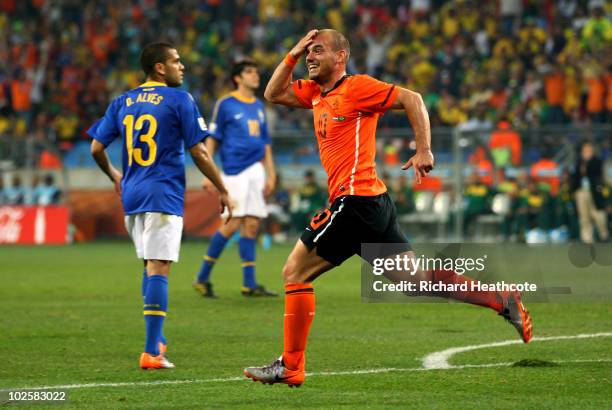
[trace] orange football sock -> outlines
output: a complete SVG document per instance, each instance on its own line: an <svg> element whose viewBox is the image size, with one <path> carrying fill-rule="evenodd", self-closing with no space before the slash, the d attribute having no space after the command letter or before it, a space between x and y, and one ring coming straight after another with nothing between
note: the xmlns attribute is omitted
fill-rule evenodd
<svg viewBox="0 0 612 410"><path fill-rule="evenodd" d="M493 291L476 291L471 290L471 283L476 282L468 277L456 273L452 271L444 270L427 271L430 281L435 284L439 282L447 284L460 284L467 283L468 291L461 290L444 292L432 292L433 296L437 296L454 299L464 302L491 308L498 312L503 309L502 300L497 296L497 292Z"/></svg>
<svg viewBox="0 0 612 410"><path fill-rule="evenodd" d="M289 284L288 282L285 286L285 303L284 326L284 342L283 361L286 367L291 370L303 370L305 365L305 350L309 331L315 312L315 296L312 284Z"/></svg>

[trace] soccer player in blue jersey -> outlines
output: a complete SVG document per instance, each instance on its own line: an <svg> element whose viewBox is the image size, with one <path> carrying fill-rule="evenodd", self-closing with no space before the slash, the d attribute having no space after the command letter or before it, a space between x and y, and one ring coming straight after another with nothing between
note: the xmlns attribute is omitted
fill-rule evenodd
<svg viewBox="0 0 612 410"><path fill-rule="evenodd" d="M145 264L143 279L144 313L146 329L145 347L140 359L140 367L144 369L174 368L173 364L165 356L166 345L162 330L168 304L168 277L171 263L178 261L183 222L185 179L184 152L187 147L196 165L203 174L208 177L220 193L221 211L227 209L231 219L230 199L224 184L216 167L203 142L208 135L207 127L191 95L187 92L175 88L182 84L184 67L174 46L168 43L159 42L147 45L142 51L140 61L147 80L142 85L119 96L109 106L103 118L97 121L87 132L93 138L91 152L98 165L114 184L122 199L126 228L134 243L138 258L143 259ZM112 165L104 149L119 136L123 141L123 174Z"/></svg>
<svg viewBox="0 0 612 410"><path fill-rule="evenodd" d="M260 79L256 63L252 60L246 59L234 63L231 73L235 91L217 101L211 121L211 138L206 139L206 145L211 155L219 149L223 170L223 179L234 202L233 217L232 221L222 225L212 238L201 268L193 285L195 290L205 297L216 298L210 280L211 270L220 256L228 241L240 228L239 253L242 260L243 284L241 291L244 296L278 296L256 282L255 273L256 239L261 219L267 216L265 196L269 195L275 186L276 176L266 119L264 104L254 96L259 86Z"/></svg>

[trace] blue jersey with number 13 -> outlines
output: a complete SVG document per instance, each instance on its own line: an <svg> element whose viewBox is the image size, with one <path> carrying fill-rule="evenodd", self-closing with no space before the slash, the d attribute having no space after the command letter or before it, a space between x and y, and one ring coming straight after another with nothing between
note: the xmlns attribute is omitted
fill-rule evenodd
<svg viewBox="0 0 612 410"><path fill-rule="evenodd" d="M182 216L184 211L185 172L184 165L185 147L190 148L208 136L207 127L191 95L182 90L165 86L163 83L148 82L135 89L125 92L111 103L102 119L98 120L87 132L90 136L106 146L119 137L123 137L123 157L122 202L126 215L148 212L158 212Z"/></svg>

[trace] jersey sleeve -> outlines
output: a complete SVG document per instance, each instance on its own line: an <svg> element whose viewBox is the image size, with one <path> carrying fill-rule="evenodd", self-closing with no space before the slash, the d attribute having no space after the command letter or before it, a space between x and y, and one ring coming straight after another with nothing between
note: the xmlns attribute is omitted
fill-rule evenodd
<svg viewBox="0 0 612 410"><path fill-rule="evenodd" d="M88 135L101 143L106 147L118 137L120 136L120 130L117 124L117 100L114 100L107 109L103 117L94 123L87 131Z"/></svg>
<svg viewBox="0 0 612 410"><path fill-rule="evenodd" d="M351 88L351 96L355 106L358 111L382 113L386 112L394 102L399 92L399 88L392 84L386 83L366 75L361 75L356 77Z"/></svg>
<svg viewBox="0 0 612 410"><path fill-rule="evenodd" d="M201 115L197 106L191 94L185 93L178 105L181 127L182 137L187 148L190 148L203 140L210 135L205 121Z"/></svg>
<svg viewBox="0 0 612 410"><path fill-rule="evenodd" d="M314 81L308 80L301 80L294 81L291 85L293 89L295 95L299 102L306 108L313 108L312 101L314 96L319 89L319 87Z"/></svg>
<svg viewBox="0 0 612 410"><path fill-rule="evenodd" d="M222 141L224 137L224 133L225 111L225 104L224 104L225 99L219 99L216 103L212 114L210 128L210 135L218 141Z"/></svg>

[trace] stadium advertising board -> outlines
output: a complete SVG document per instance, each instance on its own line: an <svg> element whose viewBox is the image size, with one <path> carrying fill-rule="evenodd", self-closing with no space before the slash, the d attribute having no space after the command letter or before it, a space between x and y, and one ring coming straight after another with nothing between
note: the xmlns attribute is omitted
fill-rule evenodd
<svg viewBox="0 0 612 410"><path fill-rule="evenodd" d="M67 244L69 219L69 211L67 207L58 206L38 207L16 207L2 206L0 209L0 244Z"/></svg>

